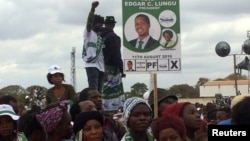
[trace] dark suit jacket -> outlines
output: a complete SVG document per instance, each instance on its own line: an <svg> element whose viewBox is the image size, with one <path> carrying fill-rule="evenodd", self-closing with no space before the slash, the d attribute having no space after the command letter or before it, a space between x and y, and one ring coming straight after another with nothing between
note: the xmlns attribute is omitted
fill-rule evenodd
<svg viewBox="0 0 250 141"><path fill-rule="evenodd" d="M150 37L144 48L144 49L148 49L152 47L156 44L159 44L157 40L156 40L150 36ZM135 47L136 47L136 45L137 39L134 39L128 42Z"/></svg>

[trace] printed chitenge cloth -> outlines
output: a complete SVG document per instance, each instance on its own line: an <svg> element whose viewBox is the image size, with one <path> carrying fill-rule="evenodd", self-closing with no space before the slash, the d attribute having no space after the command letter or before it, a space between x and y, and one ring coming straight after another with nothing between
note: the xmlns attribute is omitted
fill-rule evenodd
<svg viewBox="0 0 250 141"><path fill-rule="evenodd" d="M47 133L49 133L56 129L57 124L61 121L64 110L66 110L68 103L69 103L68 100L63 100L65 101L61 101L58 106L47 109L44 109L46 110L36 115L36 118L38 121L43 127Z"/></svg>
<svg viewBox="0 0 250 141"><path fill-rule="evenodd" d="M124 91L121 74L119 68L114 66L105 65L105 71L106 75L104 81L103 91L102 95L104 112L111 113L116 111L121 107L123 106L125 100Z"/></svg>

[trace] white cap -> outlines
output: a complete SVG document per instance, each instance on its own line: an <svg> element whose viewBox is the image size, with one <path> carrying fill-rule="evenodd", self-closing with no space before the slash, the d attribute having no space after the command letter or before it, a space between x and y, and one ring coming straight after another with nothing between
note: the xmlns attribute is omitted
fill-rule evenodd
<svg viewBox="0 0 250 141"><path fill-rule="evenodd" d="M56 65L51 65L48 70L49 73L52 74L58 73L62 73L62 71L60 70L62 70L60 66Z"/></svg>
<svg viewBox="0 0 250 141"><path fill-rule="evenodd" d="M0 104L0 116L8 115L9 116L14 120L18 120L20 116L17 115L14 111L12 107L12 106L5 104Z"/></svg>
<svg viewBox="0 0 250 141"><path fill-rule="evenodd" d="M148 91L143 94L143 98L146 100L148 100L150 92Z"/></svg>
<svg viewBox="0 0 250 141"><path fill-rule="evenodd" d="M29 99L30 98L27 94L27 96L25 96L25 99Z"/></svg>

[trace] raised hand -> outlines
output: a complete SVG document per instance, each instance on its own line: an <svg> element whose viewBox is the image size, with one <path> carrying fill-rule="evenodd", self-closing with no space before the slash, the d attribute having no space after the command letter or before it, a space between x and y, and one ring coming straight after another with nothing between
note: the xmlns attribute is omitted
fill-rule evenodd
<svg viewBox="0 0 250 141"><path fill-rule="evenodd" d="M99 2L98 1L94 1L93 3L92 1L92 8L95 9L99 4Z"/></svg>

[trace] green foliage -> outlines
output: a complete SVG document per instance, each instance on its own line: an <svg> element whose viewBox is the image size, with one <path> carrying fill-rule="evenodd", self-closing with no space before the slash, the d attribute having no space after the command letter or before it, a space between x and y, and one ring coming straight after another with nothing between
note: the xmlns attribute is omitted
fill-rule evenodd
<svg viewBox="0 0 250 141"><path fill-rule="evenodd" d="M199 79L196 84L195 86L195 90L199 93L200 92L199 89L200 91L199 87L209 81L209 79L207 78L202 77L200 78Z"/></svg>
<svg viewBox="0 0 250 141"><path fill-rule="evenodd" d="M222 94L220 93L216 93L215 96L216 100L218 98L222 98Z"/></svg>
<svg viewBox="0 0 250 141"><path fill-rule="evenodd" d="M0 96L4 95L4 94L1 90L0 92Z"/></svg>
<svg viewBox="0 0 250 141"><path fill-rule="evenodd" d="M26 94L29 92L27 90L19 85L11 85L6 87L5 87L1 89L1 92L6 95L9 95L18 94L16 95L21 94Z"/></svg>
<svg viewBox="0 0 250 141"><path fill-rule="evenodd" d="M35 85L31 86L26 89L18 85L11 85L6 87L5 87L0 90L0 96L3 95L10 95L16 98L17 100L20 105L24 105L25 101L25 96L28 96L32 98L32 100L34 96L33 93L34 95L34 91L35 89L39 89L41 90L43 95L45 95L47 91L47 88L41 86Z"/></svg>
<svg viewBox="0 0 250 141"><path fill-rule="evenodd" d="M125 94L125 99L132 97L131 96L131 92L127 92L123 93Z"/></svg>
<svg viewBox="0 0 250 141"><path fill-rule="evenodd" d="M137 83L132 86L131 87L131 92L127 92L125 93L125 97L126 99L132 97L142 97L143 99L143 95L148 89L145 83Z"/></svg>
<svg viewBox="0 0 250 141"><path fill-rule="evenodd" d="M27 95L23 94L20 95L16 94L11 95L14 96L17 100L20 105L24 105L25 101L25 96Z"/></svg>
<svg viewBox="0 0 250 141"><path fill-rule="evenodd" d="M199 97L199 94L197 90L194 90L196 89L186 84L181 84L179 85L174 85L169 89L171 93L178 95L181 95L182 98L194 98Z"/></svg>

